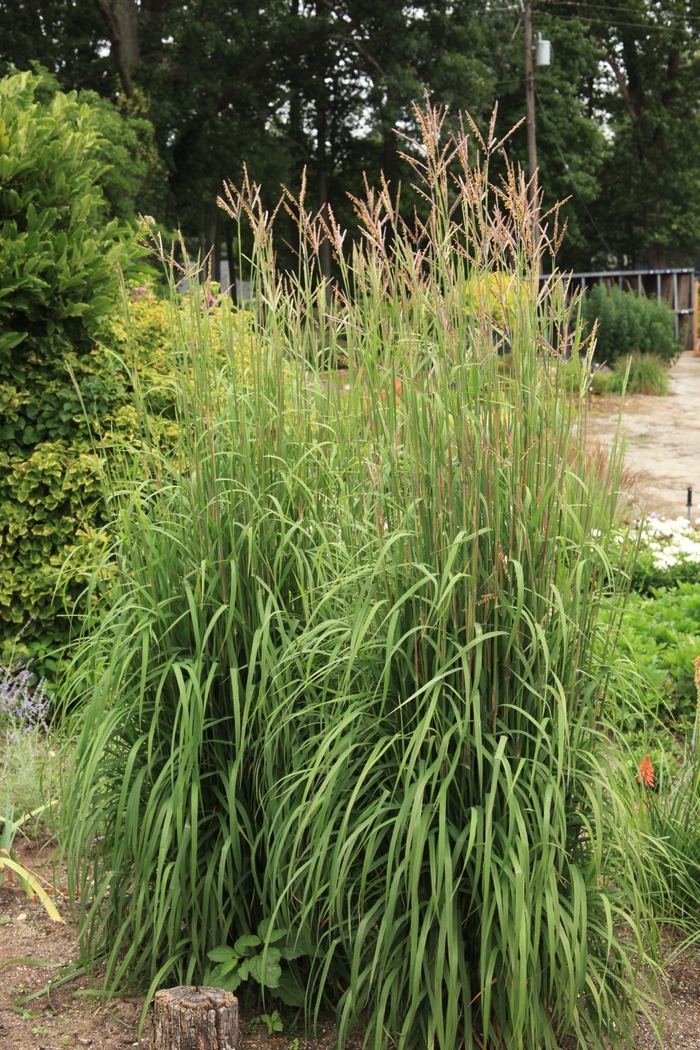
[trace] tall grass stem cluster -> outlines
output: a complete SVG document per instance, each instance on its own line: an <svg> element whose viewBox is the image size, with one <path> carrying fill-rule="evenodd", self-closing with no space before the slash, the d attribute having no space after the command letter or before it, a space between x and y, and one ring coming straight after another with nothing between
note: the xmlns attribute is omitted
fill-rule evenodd
<svg viewBox="0 0 700 1050"><path fill-rule="evenodd" d="M223 206L253 229L253 352L245 369L234 349L251 316L230 315L230 361L215 368L209 350L206 288L172 336L183 442L171 455L139 453L132 478L114 479L112 552L93 583L102 615L89 622L63 694L75 739L62 809L72 896L78 903L83 955L108 989L199 981L208 968L208 953L262 927L294 939L288 973L310 1024L329 1005L337 1010L341 1043L359 1025L368 1046L553 1048L565 1034L589 1048L624 1044L642 1007L653 935L634 777L610 759L604 728L619 601L607 538L614 515L618 456L612 455L604 478L587 477L584 447L588 354L558 273L539 286L539 265L557 246L529 209L525 182L512 168L498 188L488 182L489 146L473 132L441 141L441 113L419 112L422 137L406 143L419 201L414 227L403 224L387 185L356 201L362 240L348 247L341 230L286 194L280 205L298 220L298 270L281 276L274 265L273 224L254 185L228 191ZM323 238L331 239L338 279L324 283L318 257Z"/></svg>

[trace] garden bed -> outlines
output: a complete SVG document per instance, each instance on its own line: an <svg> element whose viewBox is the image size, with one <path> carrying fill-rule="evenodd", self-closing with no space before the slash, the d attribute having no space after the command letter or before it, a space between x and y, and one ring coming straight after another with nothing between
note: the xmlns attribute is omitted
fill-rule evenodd
<svg viewBox="0 0 700 1050"><path fill-rule="evenodd" d="M80 959L75 924L69 920L69 909L64 890L52 896L67 921L65 926L56 924L49 919L38 900L29 901L15 879L11 884L6 878L0 890L0 1046L5 1050L60 1050L65 1047L117 1050L139 1046L138 1031L144 996L118 997L103 1008L98 997L91 993L90 983L84 975L75 978L43 996L27 1001L22 1000L45 987L52 976L58 979L63 970ZM270 1035L256 1011L241 1012L242 1047L246 1050L323 1050L336 1044L337 1033L332 1016L323 1017L317 1039L305 1039L299 1021L285 1017L284 1032ZM50 882L54 882L56 855L55 846L24 844L17 847L18 860ZM140 1047L150 1047L151 1029L148 1019L141 1037ZM361 1044L360 1033L347 1042L348 1050L358 1050Z"/></svg>
<svg viewBox="0 0 700 1050"><path fill-rule="evenodd" d="M64 1047L116 1050L138 1046L138 1026L144 998L136 996L114 999L104 1009L95 996L90 994L86 976L78 977L42 997L22 1003L22 999L46 986L49 975L56 975L79 958L75 927L69 920L65 926L56 926L46 915L38 901L28 901L19 887L6 881L0 889L0 1044L4 1050L59 1050ZM700 951L687 951L669 966L664 1050L700 1050ZM247 1050L324 1050L335 1045L336 1030L330 1015L323 1020L317 1039L306 1039L292 1020L285 1017L285 1032L270 1035L253 1011L242 1012L242 1049ZM55 859L54 847L26 845L17 849L19 860L52 882ZM659 1046L648 1023L642 1018L636 1047L640 1050ZM68 918L67 901L62 893L55 897L62 913ZM150 1046L150 1027L147 1021L141 1040L141 1047ZM360 1050L361 1037L359 1033L347 1043L350 1050ZM37 964L41 962L55 964L55 968Z"/></svg>

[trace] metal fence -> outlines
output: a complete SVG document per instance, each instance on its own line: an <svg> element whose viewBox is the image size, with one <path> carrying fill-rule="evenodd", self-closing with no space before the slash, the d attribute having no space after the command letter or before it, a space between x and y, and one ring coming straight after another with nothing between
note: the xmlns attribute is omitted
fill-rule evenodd
<svg viewBox="0 0 700 1050"><path fill-rule="evenodd" d="M582 272L569 274L570 286L583 290L594 284L605 285L609 290L616 284L622 291L629 291L662 301L666 301L675 314L675 324L676 336L683 335L685 349L695 351L698 347L697 293L694 268L685 268Z"/></svg>

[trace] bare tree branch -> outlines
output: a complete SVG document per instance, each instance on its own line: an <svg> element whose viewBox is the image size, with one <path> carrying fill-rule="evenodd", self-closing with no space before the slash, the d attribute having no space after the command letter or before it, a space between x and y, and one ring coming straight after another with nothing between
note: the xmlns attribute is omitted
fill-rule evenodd
<svg viewBox="0 0 700 1050"><path fill-rule="evenodd" d="M614 74L623 99L632 119L635 120L639 117L628 88L627 82L614 56L607 54L606 59Z"/></svg>

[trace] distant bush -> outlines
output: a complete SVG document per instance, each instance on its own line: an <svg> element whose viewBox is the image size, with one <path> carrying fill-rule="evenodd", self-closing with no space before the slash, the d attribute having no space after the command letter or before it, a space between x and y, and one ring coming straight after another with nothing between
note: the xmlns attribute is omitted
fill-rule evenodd
<svg viewBox="0 0 700 1050"><path fill-rule="evenodd" d="M628 292L623 292L616 286L609 292L604 285L597 285L583 298L582 311L588 333L592 332L594 324L598 320L595 355L596 360L612 365L619 357L623 358L635 353L656 355L667 363L672 362L681 351L681 345L675 334L675 322L673 313L667 304Z"/></svg>

